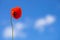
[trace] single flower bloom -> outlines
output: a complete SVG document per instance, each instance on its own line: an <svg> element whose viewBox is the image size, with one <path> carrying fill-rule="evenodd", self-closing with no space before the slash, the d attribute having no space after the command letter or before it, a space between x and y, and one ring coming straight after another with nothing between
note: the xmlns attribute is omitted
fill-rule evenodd
<svg viewBox="0 0 60 40"><path fill-rule="evenodd" d="M16 8L12 8L11 11L11 16L16 19L17 19L21 18L22 14L22 9L19 7L14 7Z"/></svg>

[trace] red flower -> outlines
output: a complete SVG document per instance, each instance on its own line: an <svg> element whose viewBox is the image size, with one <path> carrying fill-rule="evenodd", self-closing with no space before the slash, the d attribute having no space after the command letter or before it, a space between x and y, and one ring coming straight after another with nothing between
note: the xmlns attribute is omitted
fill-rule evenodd
<svg viewBox="0 0 60 40"><path fill-rule="evenodd" d="M16 19L19 19L22 15L22 9L19 7L14 7L16 8L12 8L11 11L11 16Z"/></svg>

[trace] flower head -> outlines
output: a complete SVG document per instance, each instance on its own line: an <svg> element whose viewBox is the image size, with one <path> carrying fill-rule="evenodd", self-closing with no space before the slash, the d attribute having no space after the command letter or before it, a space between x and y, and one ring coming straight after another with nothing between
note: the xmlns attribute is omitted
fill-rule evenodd
<svg viewBox="0 0 60 40"><path fill-rule="evenodd" d="M11 16L16 19L19 19L22 15L22 9L19 7L14 7L16 8L12 8L11 11Z"/></svg>

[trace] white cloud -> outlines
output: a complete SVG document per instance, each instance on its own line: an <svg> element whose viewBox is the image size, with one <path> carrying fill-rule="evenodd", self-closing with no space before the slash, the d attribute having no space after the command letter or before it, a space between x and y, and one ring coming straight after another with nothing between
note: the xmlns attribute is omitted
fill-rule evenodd
<svg viewBox="0 0 60 40"><path fill-rule="evenodd" d="M46 23L49 24L54 23L56 19L55 18L55 17L51 15L47 15L45 19Z"/></svg>
<svg viewBox="0 0 60 40"><path fill-rule="evenodd" d="M35 26L39 26L37 27L42 26L46 25L45 19L43 18L39 19L36 21L36 22Z"/></svg>
<svg viewBox="0 0 60 40"><path fill-rule="evenodd" d="M12 28L11 27L7 27L7 29L6 27L3 33L3 36L6 38L12 37ZM14 33L13 31L14 34L14 37L16 37L16 31L14 29Z"/></svg>
<svg viewBox="0 0 60 40"><path fill-rule="evenodd" d="M49 15L48 14L45 18L41 18L36 20L35 25L35 29L42 31L44 31L46 25L49 25L55 22L56 18L55 20L55 16Z"/></svg>
<svg viewBox="0 0 60 40"><path fill-rule="evenodd" d="M15 29L18 30L22 30L25 26L21 21L20 23L16 23L15 25Z"/></svg>
<svg viewBox="0 0 60 40"><path fill-rule="evenodd" d="M14 37L18 37L25 38L26 37L26 33L22 32L22 30L23 30L25 25L22 23L16 23L14 27L14 30L13 34L14 32ZM5 38L12 38L12 30L11 26L7 27L6 27L3 32L4 39Z"/></svg>
<svg viewBox="0 0 60 40"><path fill-rule="evenodd" d="M46 24L45 19L43 18L39 19L35 22L35 29L36 29L40 31L44 31L44 27Z"/></svg>

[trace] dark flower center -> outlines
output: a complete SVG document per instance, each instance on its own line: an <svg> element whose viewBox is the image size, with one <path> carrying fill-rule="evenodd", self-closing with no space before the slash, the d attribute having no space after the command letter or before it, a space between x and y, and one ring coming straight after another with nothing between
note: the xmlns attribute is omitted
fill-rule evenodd
<svg viewBox="0 0 60 40"><path fill-rule="evenodd" d="M16 12L15 11L13 15L16 16Z"/></svg>

